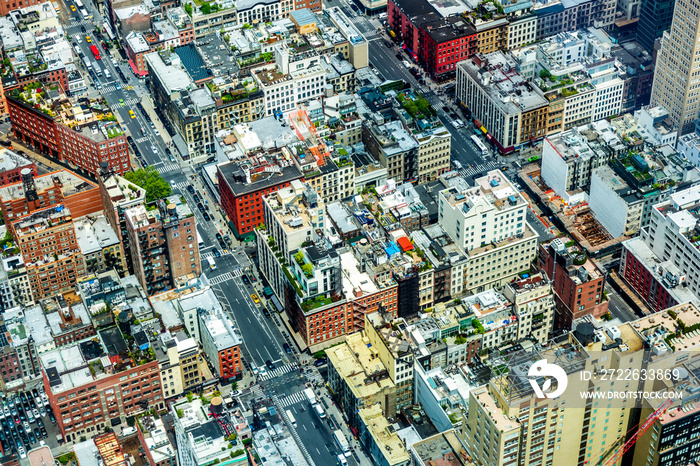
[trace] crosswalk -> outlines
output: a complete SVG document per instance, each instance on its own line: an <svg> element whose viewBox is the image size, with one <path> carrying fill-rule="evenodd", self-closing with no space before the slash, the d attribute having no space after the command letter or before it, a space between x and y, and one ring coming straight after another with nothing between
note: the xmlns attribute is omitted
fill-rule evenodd
<svg viewBox="0 0 700 466"><path fill-rule="evenodd" d="M83 19L81 20L74 19L69 22L68 21L67 27L70 28L82 26L93 26L94 28L94 24L89 20L85 20Z"/></svg>
<svg viewBox="0 0 700 466"><path fill-rule="evenodd" d="M306 400L304 393L302 391L295 393L285 396L278 399L280 405L284 408L286 408L290 406L301 402Z"/></svg>
<svg viewBox="0 0 700 466"><path fill-rule="evenodd" d="M310 371L305 372L305 375L306 379L313 383L317 383L315 384L321 383L321 384L325 383L325 381L323 377L318 371L314 370Z"/></svg>
<svg viewBox="0 0 700 466"><path fill-rule="evenodd" d="M175 185L178 189L183 190L183 191L187 189L187 185L188 186L191 184L187 181L182 181L175 184Z"/></svg>
<svg viewBox="0 0 700 466"><path fill-rule="evenodd" d="M106 85L102 87L99 91L99 94L104 95L108 94L117 90L115 84L110 84L112 85ZM126 101L125 99L125 104L131 105L135 105L138 101L138 99L127 99Z"/></svg>
<svg viewBox="0 0 700 466"><path fill-rule="evenodd" d="M134 141L137 143L142 143L150 139L147 136L143 136L139 138L134 138Z"/></svg>
<svg viewBox="0 0 700 466"><path fill-rule="evenodd" d="M233 275L229 272L225 273L209 279L209 283L212 285L217 285L233 279Z"/></svg>
<svg viewBox="0 0 700 466"><path fill-rule="evenodd" d="M180 166L179 165L174 163L169 163L171 164L164 164L155 168L161 174L167 173L173 171L180 171L182 170Z"/></svg>
<svg viewBox="0 0 700 466"><path fill-rule="evenodd" d="M280 376L290 372L297 369L297 363L291 364L286 364L264 374L259 376L259 380L263 381L272 379Z"/></svg>
<svg viewBox="0 0 700 466"><path fill-rule="evenodd" d="M470 177L476 174L499 168L499 164L497 162L490 160L488 162L471 167L463 168L459 170L460 175L466 178Z"/></svg>

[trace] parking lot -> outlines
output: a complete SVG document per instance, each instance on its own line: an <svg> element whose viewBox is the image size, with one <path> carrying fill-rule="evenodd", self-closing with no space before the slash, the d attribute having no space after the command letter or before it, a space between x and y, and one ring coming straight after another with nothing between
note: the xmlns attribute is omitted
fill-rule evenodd
<svg viewBox="0 0 700 466"><path fill-rule="evenodd" d="M21 459L26 459L28 451L44 443L54 449L58 444L56 436L59 431L54 414L49 405L49 401L42 388L36 388L24 392L4 394L0 395L0 423L2 427L0 434L0 441L5 452L16 452Z"/></svg>

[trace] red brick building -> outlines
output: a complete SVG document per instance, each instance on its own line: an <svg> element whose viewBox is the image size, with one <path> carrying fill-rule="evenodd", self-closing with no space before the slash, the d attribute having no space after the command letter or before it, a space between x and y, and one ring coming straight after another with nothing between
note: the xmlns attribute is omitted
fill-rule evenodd
<svg viewBox="0 0 700 466"><path fill-rule="evenodd" d="M294 10L307 9L315 13L322 13L322 0L293 0L293 6Z"/></svg>
<svg viewBox="0 0 700 466"><path fill-rule="evenodd" d="M26 168L30 170L33 176L37 176L37 171L35 163L30 160L23 157L8 149L0 149L0 186L4 186L16 183L21 180L21 173L22 169Z"/></svg>
<svg viewBox="0 0 700 466"><path fill-rule="evenodd" d="M61 204L35 211L12 223L10 230L21 252L34 298L39 300L74 290L75 280L85 274L85 265L82 254L77 243L71 212Z"/></svg>
<svg viewBox="0 0 700 466"><path fill-rule="evenodd" d="M115 326L97 333L99 338L40 354L44 389L55 412L59 428L66 441L74 441L83 436L91 437L103 432L105 427L116 421L126 422L126 418L146 411L151 408L164 409L161 381L157 359L148 353L129 348ZM113 355L117 357L118 363L112 364Z"/></svg>
<svg viewBox="0 0 700 466"><path fill-rule="evenodd" d="M7 16L9 12L23 8L28 6L41 4L45 2L38 0L0 0L0 16Z"/></svg>
<svg viewBox="0 0 700 466"><path fill-rule="evenodd" d="M29 176L37 172L28 173L25 180L5 186L0 186L0 206L6 226L10 228L12 223L26 215L40 209L61 204L66 206L75 218L99 212L103 210L99 188L91 182L67 170L61 170L40 176ZM26 196L28 186L33 191L34 195Z"/></svg>
<svg viewBox="0 0 700 466"><path fill-rule="evenodd" d="M291 165L282 167L273 165L269 163L248 169L238 162L232 162L217 166L217 173L221 205L228 218L229 224L237 238L252 235L254 228L263 222L262 202L261 196L277 191L281 188L289 186L291 181L298 179L303 179L303 174L296 165Z"/></svg>
<svg viewBox="0 0 700 466"><path fill-rule="evenodd" d="M568 238L558 238L547 243L542 243L539 247L538 268L545 273L551 281L555 297L556 312L554 329L571 329L572 321L586 315L591 314L598 319L608 311L608 301L604 295L604 289L605 277L601 270L581 251L576 248Z"/></svg>
<svg viewBox="0 0 700 466"><path fill-rule="evenodd" d="M0 351L0 373L2 376L2 383L0 383L0 388L4 388L5 384L14 381L23 377L21 369L20 361L15 349L9 345L5 345Z"/></svg>
<svg viewBox="0 0 700 466"><path fill-rule="evenodd" d="M216 310L205 314L200 314L200 331L202 348L208 359L212 364L218 377L224 380L239 378L242 374L242 363L240 349L242 341L231 320L222 310Z"/></svg>
<svg viewBox="0 0 700 466"><path fill-rule="evenodd" d="M426 70L435 81L442 81L454 78L456 63L468 59L477 52L477 30L470 21L460 16L443 17L425 0L388 0L387 7L387 23L391 35L403 42L404 47Z"/></svg>
<svg viewBox="0 0 700 466"><path fill-rule="evenodd" d="M39 82L46 85L52 83L59 83L64 91L68 90L68 80L65 66L61 65L60 67L34 72L34 73L22 76L18 76L17 79L19 86L22 87L30 83Z"/></svg>
<svg viewBox="0 0 700 466"><path fill-rule="evenodd" d="M38 152L67 163L94 176L98 175L101 162L106 162L113 172L122 174L131 168L126 137L120 130L118 124L103 118L112 114L105 102L93 105L75 104L62 95L50 96L44 88L27 91L15 89L6 95L14 136L35 147ZM72 118L78 113L83 115L79 121ZM102 118L98 118L98 114L102 114Z"/></svg>
<svg viewBox="0 0 700 466"><path fill-rule="evenodd" d="M477 51L477 32L475 27L463 18L458 16L453 16L436 21L432 19L420 25L420 60L425 69L434 81L443 81L455 78L455 67L458 62L470 59Z"/></svg>
<svg viewBox="0 0 700 466"><path fill-rule="evenodd" d="M680 302L676 299L674 291L670 288L671 282L663 280L663 266L659 270L660 274L652 270L629 249L628 243L623 243L619 270L620 274L626 281L646 303L653 312L661 311L686 301L685 299ZM657 263L654 261L652 266L656 267ZM665 266L673 266L669 262Z"/></svg>

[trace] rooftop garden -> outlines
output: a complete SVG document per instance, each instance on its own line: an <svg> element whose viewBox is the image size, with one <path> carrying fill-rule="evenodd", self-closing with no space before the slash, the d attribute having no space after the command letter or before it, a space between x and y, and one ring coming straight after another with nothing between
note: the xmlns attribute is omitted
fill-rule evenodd
<svg viewBox="0 0 700 466"><path fill-rule="evenodd" d="M120 127L115 125L107 129L107 134L109 138L114 138L120 136L124 134Z"/></svg>
<svg viewBox="0 0 700 466"><path fill-rule="evenodd" d="M170 195L172 191L170 184L164 180L158 171L153 166L149 166L142 169L127 172L123 175L127 180L144 189L146 193L146 202L149 203L166 197Z"/></svg>
<svg viewBox="0 0 700 466"><path fill-rule="evenodd" d="M274 57L273 53L269 52L265 52L257 55L254 57L245 60L240 58L238 60L240 66L244 68L247 67L252 66L259 63L271 63L274 61Z"/></svg>
<svg viewBox="0 0 700 466"><path fill-rule="evenodd" d="M14 72L13 67L9 58L6 58L1 62L0 67L0 76L5 77L12 75Z"/></svg>
<svg viewBox="0 0 700 466"><path fill-rule="evenodd" d="M301 250L294 255L295 260L301 269L305 276L310 278L313 277L313 265L310 263L305 261L304 253Z"/></svg>
<svg viewBox="0 0 700 466"><path fill-rule="evenodd" d="M338 301L338 299L334 300L332 296L327 296L319 295L317 297L303 301L301 304L301 308L306 312L325 306L332 304L334 302Z"/></svg>
<svg viewBox="0 0 700 466"><path fill-rule="evenodd" d="M428 101L420 95L416 95L415 98L404 93L398 93L397 99L407 113L413 118L424 118L433 117L436 115L436 111Z"/></svg>

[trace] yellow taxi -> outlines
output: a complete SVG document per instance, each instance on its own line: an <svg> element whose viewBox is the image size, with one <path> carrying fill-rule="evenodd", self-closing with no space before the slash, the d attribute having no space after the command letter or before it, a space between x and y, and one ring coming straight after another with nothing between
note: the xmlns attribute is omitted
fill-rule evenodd
<svg viewBox="0 0 700 466"><path fill-rule="evenodd" d="M75 12L76 11L76 7L74 5L70 5L70 7L71 11Z"/></svg>
<svg viewBox="0 0 700 466"><path fill-rule="evenodd" d="M251 298L252 298L255 304L258 304L260 301L257 295L255 294L251 294Z"/></svg>
<svg viewBox="0 0 700 466"><path fill-rule="evenodd" d="M91 41L91 40L90 36L86 36L85 39L89 44Z"/></svg>
<svg viewBox="0 0 700 466"><path fill-rule="evenodd" d="M129 114L131 119L135 119L136 117L133 111L134 110L129 110Z"/></svg>

